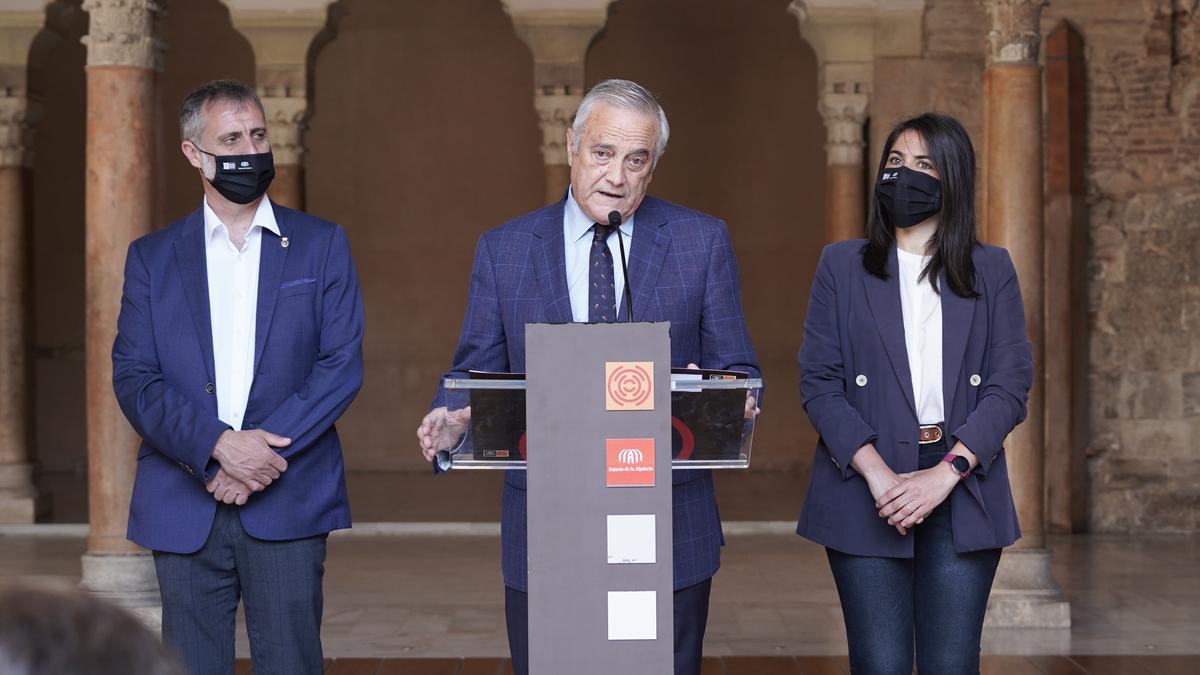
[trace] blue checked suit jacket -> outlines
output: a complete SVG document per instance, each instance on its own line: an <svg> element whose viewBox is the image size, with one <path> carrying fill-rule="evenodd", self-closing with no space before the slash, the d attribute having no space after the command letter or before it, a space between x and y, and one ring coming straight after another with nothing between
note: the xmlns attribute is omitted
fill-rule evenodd
<svg viewBox="0 0 1200 675"><path fill-rule="evenodd" d="M743 370L760 377L758 364L743 318L737 266L726 226L721 220L653 197L646 197L637 212L628 265L635 321L670 321L672 367L695 363L704 368ZM519 373L525 371L525 326L529 323L570 323L572 318L565 268L563 220L565 200L502 224L482 236L476 248L466 313L450 376L464 377L469 369ZM674 588L681 589L709 578L719 569L722 533L710 471L677 471L673 473ZM505 585L520 590L527 590L526 473L511 470L506 473L502 497L502 567ZM445 405L445 394L440 388L433 406ZM624 304L618 318L625 321Z"/></svg>
<svg viewBox="0 0 1200 675"><path fill-rule="evenodd" d="M253 495L239 511L244 529L255 538L271 540L297 539L351 526L341 447L334 423L348 407L362 384L363 309L346 235L338 225L273 204L280 235L263 230L258 292L253 379L242 428L259 428L293 439L290 446L278 451L290 463L286 472L264 491ZM202 210L197 210L170 226L133 241L128 250L117 335L112 352L114 390L122 410L142 439L128 521L128 538L149 549L189 554L203 547L211 529L217 504L204 487L220 467L211 457L218 436L230 427L218 419Z"/></svg>

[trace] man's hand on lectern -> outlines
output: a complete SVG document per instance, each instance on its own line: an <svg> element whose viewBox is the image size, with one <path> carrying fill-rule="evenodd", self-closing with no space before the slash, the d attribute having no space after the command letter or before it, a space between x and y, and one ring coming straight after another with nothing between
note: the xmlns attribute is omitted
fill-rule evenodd
<svg viewBox="0 0 1200 675"><path fill-rule="evenodd" d="M438 451L451 447L462 437L470 420L471 410L469 406L458 410L450 411L445 407L439 407L432 410L424 417L416 433L424 456L427 461L433 461Z"/></svg>

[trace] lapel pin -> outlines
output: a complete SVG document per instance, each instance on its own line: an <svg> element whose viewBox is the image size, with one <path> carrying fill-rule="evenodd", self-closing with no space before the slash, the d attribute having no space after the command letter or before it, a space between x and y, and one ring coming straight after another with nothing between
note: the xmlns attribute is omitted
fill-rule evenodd
<svg viewBox="0 0 1200 675"><path fill-rule="evenodd" d="M289 246L289 238L285 236L281 238L280 243L281 247L284 248L288 248Z"/></svg>

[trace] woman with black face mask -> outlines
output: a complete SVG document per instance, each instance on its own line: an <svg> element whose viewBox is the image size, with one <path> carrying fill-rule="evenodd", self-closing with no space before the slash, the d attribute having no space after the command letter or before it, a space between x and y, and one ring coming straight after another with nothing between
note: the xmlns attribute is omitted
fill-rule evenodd
<svg viewBox="0 0 1200 675"><path fill-rule="evenodd" d="M813 284L799 359L803 405L820 437L797 533L825 546L843 609L853 673L911 674L914 660L921 675L977 673L984 613L1002 548L1020 537L1002 442L1024 418L1032 376L1032 356L1018 281L1007 250L979 244L976 238L974 152L964 128L948 115L926 114L899 123L885 142L865 239L832 244L823 251Z"/></svg>

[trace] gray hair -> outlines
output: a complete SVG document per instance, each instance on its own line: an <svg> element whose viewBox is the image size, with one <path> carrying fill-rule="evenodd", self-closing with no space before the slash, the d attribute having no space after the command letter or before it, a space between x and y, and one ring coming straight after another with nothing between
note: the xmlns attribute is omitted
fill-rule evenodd
<svg viewBox="0 0 1200 675"><path fill-rule="evenodd" d="M652 169L665 151L670 131L664 110L652 94L642 86L632 81L620 79L608 79L595 84L583 98L576 113L572 124L573 138L571 154L578 154L584 128L595 106L602 103L629 110L642 112L656 117L659 128L651 164Z"/></svg>
<svg viewBox="0 0 1200 675"><path fill-rule="evenodd" d="M190 141L194 144L198 143L204 130L203 110L207 105L219 101L231 102L243 106L253 103L265 115L265 110L259 97L252 88L238 81L225 79L211 81L194 90L185 97L179 114L180 132L182 139Z"/></svg>

